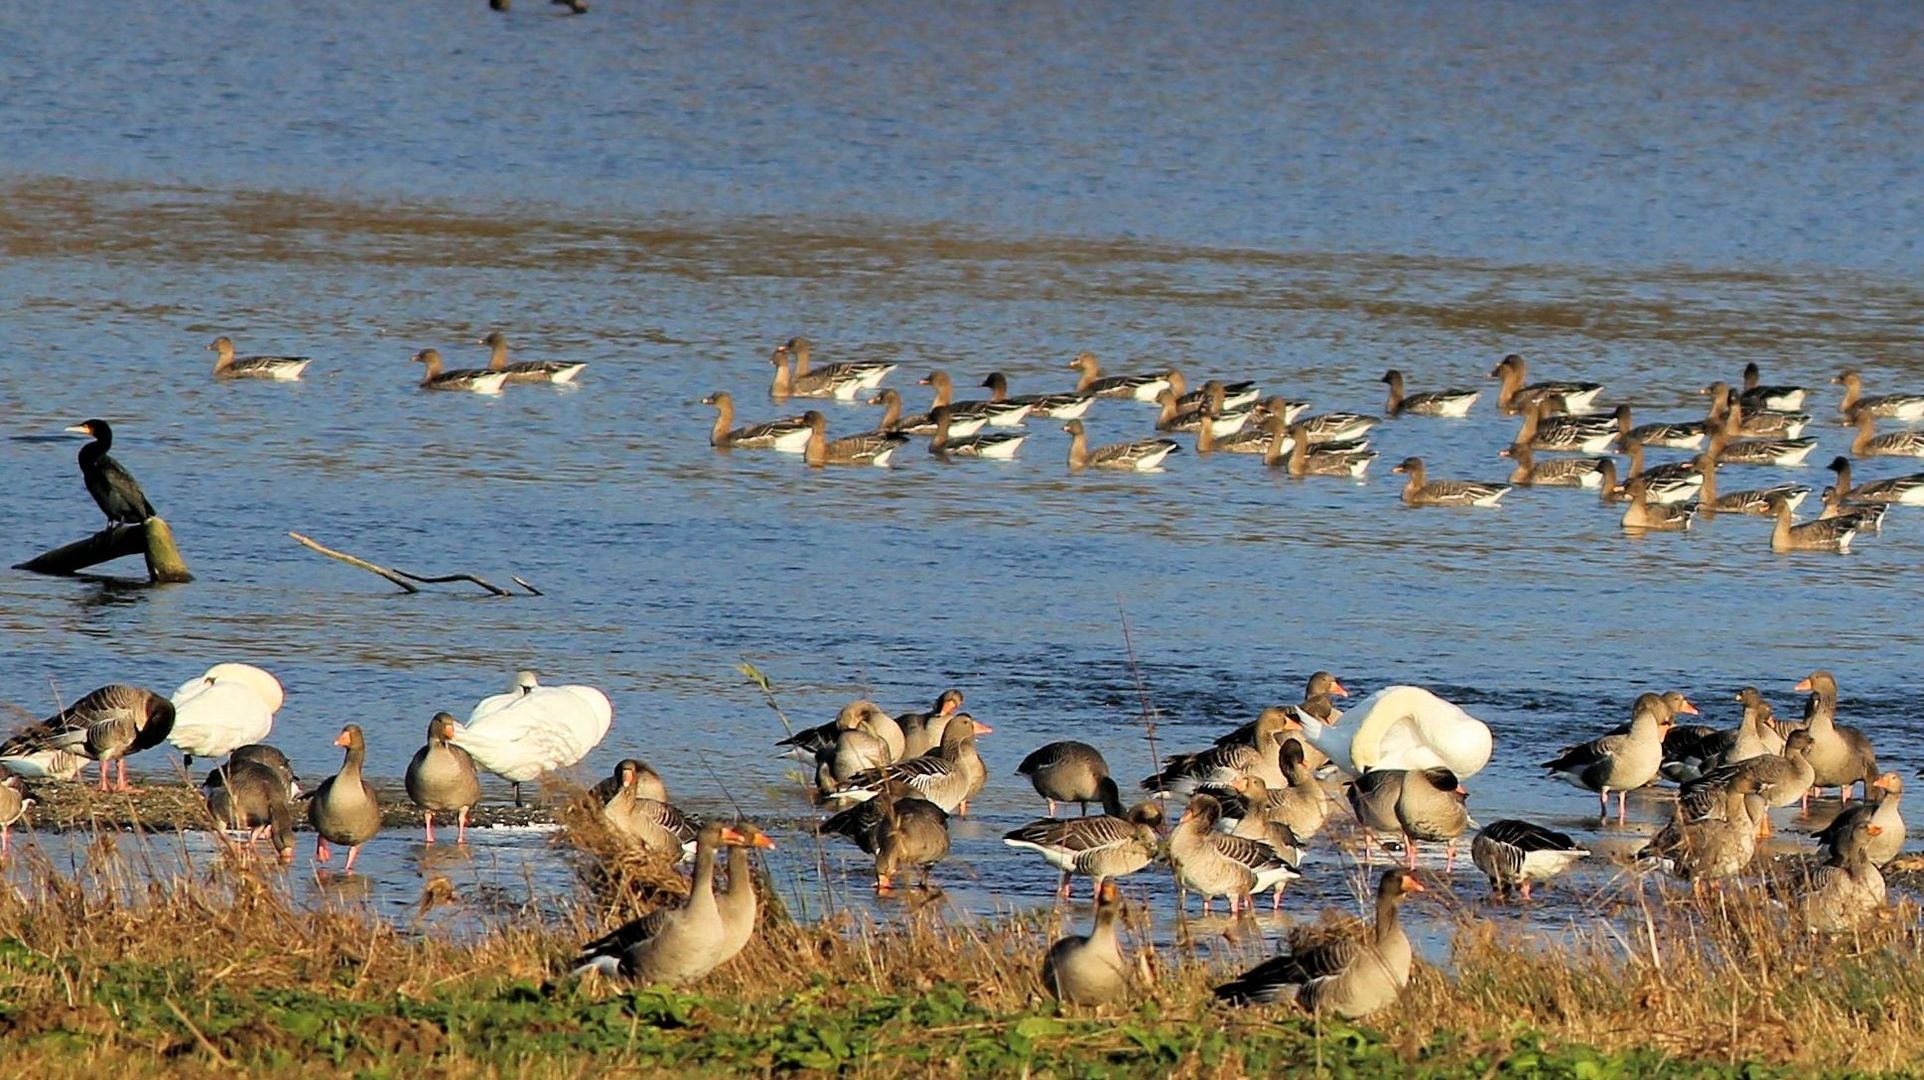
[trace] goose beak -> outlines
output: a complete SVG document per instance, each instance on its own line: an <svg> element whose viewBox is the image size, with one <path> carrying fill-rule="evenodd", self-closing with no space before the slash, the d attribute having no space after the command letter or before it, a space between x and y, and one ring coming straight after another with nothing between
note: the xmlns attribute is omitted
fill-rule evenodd
<svg viewBox="0 0 1924 1080"><path fill-rule="evenodd" d="M1871 824L1866 827L1866 831L1869 835L1874 836L1882 835L1883 827L1875 824Z"/></svg>
<svg viewBox="0 0 1924 1080"><path fill-rule="evenodd" d="M340 747L347 747L351 743L347 733L343 732L333 741L333 745Z"/></svg>
<svg viewBox="0 0 1924 1080"><path fill-rule="evenodd" d="M985 735L993 732L993 728L979 721L972 721L973 726L973 730L976 735Z"/></svg>
<svg viewBox="0 0 1924 1080"><path fill-rule="evenodd" d="M1808 692L1812 690L1812 685L1809 677L1805 677L1792 688L1796 691Z"/></svg>
<svg viewBox="0 0 1924 1080"><path fill-rule="evenodd" d="M1405 874L1403 878L1403 887L1406 892L1423 892L1427 891L1426 887L1413 875L1409 874Z"/></svg>
<svg viewBox="0 0 1924 1080"><path fill-rule="evenodd" d="M1339 681L1332 679L1331 684L1330 695L1338 697L1347 697L1351 694Z"/></svg>
<svg viewBox="0 0 1924 1080"><path fill-rule="evenodd" d="M1677 710L1683 714L1694 715L1700 715L1699 710L1688 699L1684 699Z"/></svg>

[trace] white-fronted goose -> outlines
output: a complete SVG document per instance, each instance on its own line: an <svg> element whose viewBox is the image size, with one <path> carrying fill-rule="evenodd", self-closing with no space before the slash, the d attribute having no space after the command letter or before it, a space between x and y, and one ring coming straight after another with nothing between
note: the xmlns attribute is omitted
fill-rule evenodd
<svg viewBox="0 0 1924 1080"><path fill-rule="evenodd" d="M1619 440L1635 439L1647 446L1653 446L1684 449L1696 449L1703 443L1708 431L1707 423L1702 421L1679 423L1653 423L1633 427L1631 406L1621 403L1614 411Z"/></svg>
<svg viewBox="0 0 1924 1080"><path fill-rule="evenodd" d="M1830 381L1844 386L1844 394L1839 403L1839 414L1848 419L1856 409L1864 408L1876 416L1910 422L1924 421L1924 394L1896 394L1865 396L1862 392L1862 375L1854 369L1846 369Z"/></svg>
<svg viewBox="0 0 1924 1080"><path fill-rule="evenodd" d="M1160 408L1155 430L1167 433L1194 433L1203 423L1208 423L1216 436L1228 436L1241 430L1251 415L1249 409L1227 413L1212 411L1212 406L1206 402L1187 410L1178 408L1173 390L1165 388L1155 399Z"/></svg>
<svg viewBox="0 0 1924 1080"><path fill-rule="evenodd" d="M1101 800L1102 780L1109 779L1110 773L1105 759L1096 747L1077 741L1067 740L1049 743L1026 756L1016 770L1017 774L1028 778L1036 791L1048 803L1048 817L1054 818L1057 803L1077 802L1085 817L1088 812L1088 802Z"/></svg>
<svg viewBox="0 0 1924 1080"><path fill-rule="evenodd" d="M946 406L955 419L981 417L990 425L1007 427L1020 425L1031 412L1031 405L1019 402L977 400L953 401L954 386L951 378L945 371L935 370L919 381L918 385L929 385L934 394L930 412L932 418L935 409Z"/></svg>
<svg viewBox="0 0 1924 1080"><path fill-rule="evenodd" d="M1244 907L1253 907L1252 894L1276 888L1300 876L1267 842L1225 834L1215 829L1221 817L1221 805L1210 795L1198 794L1191 798L1181 820L1171 834L1167 848L1180 885L1203 895L1203 913L1207 915L1212 898L1221 895L1229 900L1232 915Z"/></svg>
<svg viewBox="0 0 1924 1080"><path fill-rule="evenodd" d="M929 888L932 867L949 855L948 812L934 802L920 797L899 798L887 791L874 800L880 803L879 818L874 830L876 886L878 893L891 891L895 875L913 870L919 874L919 886Z"/></svg>
<svg viewBox="0 0 1924 1080"><path fill-rule="evenodd" d="M1104 814L1075 818L1039 819L1004 835L1006 846L1035 851L1050 865L1062 871L1063 876L1057 894L1069 898L1073 875L1087 876L1099 882L1137 872L1153 861L1160 847L1159 831L1166 817L1159 803L1150 800L1124 811L1120 802L1120 793L1113 779L1105 776L1100 785Z"/></svg>
<svg viewBox="0 0 1924 1080"><path fill-rule="evenodd" d="M448 741L454 733L456 720L451 714L442 712L434 715L429 724L426 744L413 756L405 772L405 786L409 799L425 813L425 842L433 845L432 819L435 811L458 814L457 844L464 843L470 809L481 800L482 793L475 763L468 752Z"/></svg>
<svg viewBox="0 0 1924 1080"><path fill-rule="evenodd" d="M1837 685L1834 675L1826 670L1818 670L1801 680L1793 689L1809 693L1806 705L1806 726L1814 740L1809 756L1816 775L1813 786L1820 789L1835 786L1840 789L1840 800L1849 802L1851 786L1861 781L1868 788L1881 774L1869 739L1860 729L1835 723Z"/></svg>
<svg viewBox="0 0 1924 1080"><path fill-rule="evenodd" d="M1312 448L1299 424L1285 427L1282 416L1272 416L1265 421L1267 444L1264 451L1264 463L1271 467L1286 467L1292 478L1316 475L1337 476L1362 479L1369 465L1379 456L1375 451L1358 448L1353 444L1330 445Z"/></svg>
<svg viewBox="0 0 1924 1080"><path fill-rule="evenodd" d="M641 759L626 758L618 762L610 776L603 778L588 790L597 804L605 807L623 788L633 784L637 796L663 802L669 801L665 785L660 775ZM628 778L631 771L634 777L632 781Z"/></svg>
<svg viewBox="0 0 1924 1080"><path fill-rule="evenodd" d="M1597 489L1602 487L1607 465L1614 474L1614 461L1608 458L1560 458L1537 462L1534 457L1534 451L1527 443L1516 443L1498 452L1500 456L1509 458L1516 462L1508 479L1513 486L1553 486Z"/></svg>
<svg viewBox="0 0 1924 1080"><path fill-rule="evenodd" d="M1147 403L1155 403L1158 394L1170 386L1167 374L1157 373L1137 375L1104 377L1095 354L1086 351L1077 355L1067 366L1081 373L1074 392L1091 394L1096 397L1129 398Z"/></svg>
<svg viewBox="0 0 1924 1080"><path fill-rule="evenodd" d="M733 427L735 412L732 395L725 391L717 391L701 399L703 404L715 407L718 415L711 430L710 445L718 449L771 449L786 453L803 453L810 436L810 429L802 417L788 417L737 428Z"/></svg>
<svg viewBox="0 0 1924 1080"><path fill-rule="evenodd" d="M1092 449L1088 448L1085 430L1080 420L1070 420L1062 429L1072 437L1067 459L1069 470L1073 473L1089 468L1097 468L1144 472L1158 471L1166 457L1181 448L1175 440L1165 438L1140 440L1108 445Z"/></svg>
<svg viewBox="0 0 1924 1080"><path fill-rule="evenodd" d="M717 905L724 927L724 935L716 966L728 961L741 952L752 938L758 921L760 908L750 857L751 849L774 849L777 845L758 826L744 822L733 827L741 838L741 842L728 845L727 879L725 886L717 891Z"/></svg>
<svg viewBox="0 0 1924 1080"><path fill-rule="evenodd" d="M1924 472L1876 481L1860 486L1852 486L1851 463L1848 457L1838 456L1826 468L1837 475L1835 487L1840 501L1860 503L1898 503L1908 505L1924 505Z"/></svg>
<svg viewBox="0 0 1924 1080"><path fill-rule="evenodd" d="M1790 733L1782 753L1759 755L1712 769L1682 785L1679 792L1679 803L1691 817L1700 817L1709 812L1735 777L1742 775L1753 779L1758 793L1768 807L1782 808L1797 805L1806 799L1815 773L1807 757L1812 741L1809 732L1801 729ZM1771 828L1768 816L1764 814L1759 823L1759 837L1770 836Z"/></svg>
<svg viewBox="0 0 1924 1080"><path fill-rule="evenodd" d="M1473 390L1449 389L1405 395L1404 376L1398 369L1388 369L1379 381L1388 384L1388 394L1385 410L1387 416L1397 418L1405 415L1456 418L1466 417L1481 392Z"/></svg>
<svg viewBox="0 0 1924 1080"><path fill-rule="evenodd" d="M904 416L902 401L899 392L892 388L884 388L868 400L869 404L882 406L885 412L877 428L863 435L893 433L929 437L935 434L937 427L932 411ZM949 435L953 437L974 435L989 422L986 415L958 417L951 413Z"/></svg>
<svg viewBox="0 0 1924 1080"><path fill-rule="evenodd" d="M320 783L308 805L308 821L316 832L315 859L324 864L331 858L329 843L349 848L343 872L351 872L361 846L381 829L381 807L375 791L364 779L365 744L361 727L351 724L344 727L334 744L345 749L343 764L337 773Z"/></svg>
<svg viewBox="0 0 1924 1080"><path fill-rule="evenodd" d="M1725 430L1712 432L1707 449L1720 464L1757 465L1787 467L1800 466L1816 445L1816 440L1810 437L1790 438L1758 438L1732 439L1728 424ZM1732 417L1739 415L1733 405Z"/></svg>
<svg viewBox="0 0 1924 1080"><path fill-rule="evenodd" d="M1868 820L1882 831L1873 835L1868 851L1872 863L1881 867L1895 859L1902 851L1908 832L1900 808L1903 783L1897 772L1885 772L1870 785L1878 791L1876 801L1845 808L1822 830L1814 835L1820 843L1836 846L1844 833L1855 827L1860 820Z"/></svg>
<svg viewBox="0 0 1924 1080"><path fill-rule="evenodd" d="M1257 384L1250 381L1226 382L1222 380L1208 380L1200 387L1193 391L1188 390L1184 376L1179 369L1172 367L1167 374L1170 386L1177 396L1177 408L1186 410L1205 403L1213 405L1218 412L1229 412L1245 408L1254 404L1261 392Z"/></svg>
<svg viewBox="0 0 1924 1080"><path fill-rule="evenodd" d="M1045 956L1041 971L1041 981L1052 997L1068 1004L1094 1006L1109 1004L1126 996L1129 988L1129 969L1117 936L1117 925L1122 905L1118 890L1112 882L1105 882L1098 888L1093 930L1086 936L1072 935L1054 942Z"/></svg>
<svg viewBox="0 0 1924 1080"><path fill-rule="evenodd" d="M1782 497L1794 509L1811 492L1809 487L1789 483L1773 485L1763 489L1753 489L1719 494L1716 484L1717 461L1706 451L1693 459L1702 482L1697 495L1697 512L1706 517L1713 517L1719 513L1765 516L1771 513L1771 498Z"/></svg>
<svg viewBox="0 0 1924 1080"><path fill-rule="evenodd" d="M954 437L951 433L953 420L949 405L938 405L931 410L931 416L936 428L931 438L929 449L930 455L941 458L1012 460L1024 440L1028 437L1026 433L992 433Z"/></svg>
<svg viewBox="0 0 1924 1080"><path fill-rule="evenodd" d="M1473 839L1471 847L1472 861L1487 877L1493 894L1499 901L1507 899L1511 892L1519 889L1524 900L1529 901L1533 883L1554 878L1591 853L1565 834L1519 819L1502 819L1482 828Z"/></svg>
<svg viewBox="0 0 1924 1080"><path fill-rule="evenodd" d="M745 842L739 831L712 821L698 832L695 848L695 869L687 898L680 906L660 908L584 945L571 967L578 976L592 970L610 977L627 977L639 982L681 986L705 976L722 962L729 935L713 885L718 847Z"/></svg>
<svg viewBox="0 0 1924 1080"><path fill-rule="evenodd" d="M1627 734L1606 736L1565 748L1557 757L1543 763L1543 767L1572 784L1599 794L1601 817L1607 817L1608 796L1613 790L1619 794L1619 823L1625 821L1627 792L1647 785L1657 778L1663 758L1663 736L1673 722L1671 709L1658 694L1644 693L1633 703L1631 729Z"/></svg>
<svg viewBox="0 0 1924 1080"><path fill-rule="evenodd" d="M1882 839L1883 830L1869 815L1838 819L1825 841L1830 853L1821 864L1794 863L1772 881L1774 891L1804 917L1811 931L1828 933L1850 930L1866 917L1883 908L1887 901L1887 884L1871 853L1871 846Z"/></svg>
<svg viewBox="0 0 1924 1080"><path fill-rule="evenodd" d="M1742 389L1738 400L1745 409L1754 410L1764 409L1785 412L1791 412L1801 409L1810 391L1805 387L1790 385L1761 385L1761 372L1758 364L1754 361L1746 363L1742 373Z"/></svg>
<svg viewBox="0 0 1924 1080"><path fill-rule="evenodd" d="M1610 449L1619 439L1618 423L1612 418L1560 414L1567 408L1567 400L1557 394L1539 398L1524 410L1522 423L1513 442L1526 444L1538 451L1561 452L1600 453Z"/></svg>
<svg viewBox="0 0 1924 1080"><path fill-rule="evenodd" d="M876 797L886 780L899 780L948 813L966 813L966 802L986 781L986 769L977 752L975 741L978 735L991 733L993 729L962 713L956 713L945 727L940 744L935 751L852 776L842 789L829 796L832 801L860 801Z"/></svg>
<svg viewBox="0 0 1924 1080"><path fill-rule="evenodd" d="M133 791L126 778L125 758L158 745L170 734L175 718L175 705L153 691L125 684L110 684L90 692L56 714L22 730L0 744L0 766L23 773L33 770L35 761L51 761L51 752L74 754L101 764L100 790L107 791L109 767L118 762L118 779L112 790Z"/></svg>
<svg viewBox="0 0 1924 1080"><path fill-rule="evenodd" d="M202 792L211 815L222 829L247 830L250 843L270 834L280 858L285 862L293 859L294 812L290 787L285 778L273 768L253 761L230 761L211 771L202 784Z"/></svg>
<svg viewBox="0 0 1924 1080"><path fill-rule="evenodd" d="M180 685L170 699L175 708L175 720L166 740L182 750L186 764L192 765L194 757L222 757L238 747L264 740L271 731L274 715L284 701L284 691L277 679L264 669L244 663L222 663L211 666L203 675Z"/></svg>
<svg viewBox="0 0 1924 1080"><path fill-rule="evenodd" d="M956 688L948 688L940 694L928 711L904 713L895 718L903 735L904 749L896 756L900 759L920 756L934 749L939 745L948 720L964 705L964 693Z"/></svg>
<svg viewBox="0 0 1924 1080"><path fill-rule="evenodd" d="M1519 354L1509 354L1499 361L1489 376L1501 380L1497 403L1499 410L1507 414L1517 414L1543 397L1552 396L1563 397L1568 412L1583 416L1593 411L1594 401L1602 388L1600 384L1583 382L1566 382L1549 381L1526 385L1528 365Z"/></svg>
<svg viewBox="0 0 1924 1080"><path fill-rule="evenodd" d="M980 385L991 392L990 402L995 404L1028 405L1030 409L1029 416L1064 420L1081 418L1086 414L1095 399L1095 395L1075 392L1018 396L1009 396L1006 377L1000 372L991 372Z"/></svg>
<svg viewBox="0 0 1924 1080"><path fill-rule="evenodd" d="M504 334L496 329L478 340L478 344L489 347L492 355L487 370L507 372L507 383L539 383L570 384L588 365L584 362L540 361L509 362L508 357L509 346Z"/></svg>
<svg viewBox="0 0 1924 1080"><path fill-rule="evenodd" d="M25 795L20 777L9 774L0 777L0 855L9 852L11 842L11 828L22 821L27 811L35 804L35 800Z"/></svg>
<svg viewBox="0 0 1924 1080"><path fill-rule="evenodd" d="M1690 881L1714 880L1738 874L1749 864L1755 852L1759 820L1766 815L1764 800L1757 795L1755 778L1739 774L1726 785L1721 806L1707 816L1688 818L1680 802L1677 814L1634 856L1639 863L1653 864L1678 877Z"/></svg>
<svg viewBox="0 0 1924 1080"><path fill-rule="evenodd" d="M803 417L811 432L804 450L805 463L813 469L831 465L846 465L887 467L892 454L909 440L907 435L891 432L872 432L831 440L826 437L826 418L818 410L808 410Z"/></svg>
<svg viewBox="0 0 1924 1080"><path fill-rule="evenodd" d="M1809 414L1800 412L1793 413L1749 408L1738 402L1729 386L1722 382L1714 382L1702 390L1711 398L1704 423L1707 434L1725 430L1732 436L1798 438L1813 418Z"/></svg>
<svg viewBox="0 0 1924 1080"><path fill-rule="evenodd" d="M1861 526L1860 520L1854 516L1823 518L1801 523L1793 523L1789 499L1776 495L1770 501L1770 511L1776 517L1771 539L1772 550L1778 553L1809 550L1848 553L1851 543Z"/></svg>
<svg viewBox="0 0 1924 1080"><path fill-rule="evenodd" d="M1398 909L1408 894L1426 891L1414 874L1402 869L1390 869L1380 878L1376 896L1374 925L1366 931L1346 930L1293 944L1289 952L1263 962L1213 991L1218 999L1238 1004L1271 1003L1288 998L1312 1014L1333 1013L1350 1018L1364 1017L1392 1005L1409 980L1413 961L1413 948L1399 921Z"/></svg>
<svg viewBox="0 0 1924 1080"><path fill-rule="evenodd" d="M425 372L419 386L424 389L443 391L462 391L489 394L499 393L507 378L506 372L491 372L484 369L460 369L444 370L442 358L437 349L427 348L413 354L412 361L425 365Z"/></svg>
<svg viewBox="0 0 1924 1080"><path fill-rule="evenodd" d="M1647 482L1640 477L1633 477L1624 484L1628 502L1620 520L1621 528L1630 531L1686 531L1691 527L1697 504L1693 501L1671 505L1654 502L1649 497Z"/></svg>
<svg viewBox="0 0 1924 1080"><path fill-rule="evenodd" d="M1408 457L1392 470L1408 477L1402 492L1402 501L1408 506L1483 507L1496 507L1502 497L1512 490L1509 485L1455 480L1428 480L1425 465L1421 458Z"/></svg>
<svg viewBox="0 0 1924 1080"><path fill-rule="evenodd" d="M237 379L244 378L289 381L299 380L304 370L312 362L310 357L261 355L236 357L234 345L229 337L223 335L216 338L206 348L217 353L217 357L213 372L217 379Z"/></svg>
<svg viewBox="0 0 1924 1080"><path fill-rule="evenodd" d="M1904 457L1924 457L1924 430L1914 429L1878 435L1875 430L1876 415L1860 405L1851 415L1856 429L1850 452L1857 457L1891 456Z"/></svg>
<svg viewBox="0 0 1924 1080"><path fill-rule="evenodd" d="M1623 483L1626 498L1630 482L1636 480L1644 481L1647 501L1663 505L1679 504L1695 498L1704 478L1696 470L1695 459L1658 465L1646 470L1644 466L1644 446L1639 440L1630 439L1623 442L1623 453L1628 457L1628 469L1624 476ZM1715 443L1711 454L1715 461Z"/></svg>

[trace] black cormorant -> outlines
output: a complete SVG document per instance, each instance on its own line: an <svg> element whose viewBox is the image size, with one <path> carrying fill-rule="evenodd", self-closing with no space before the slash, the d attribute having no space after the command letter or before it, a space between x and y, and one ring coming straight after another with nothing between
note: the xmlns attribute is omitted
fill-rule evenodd
<svg viewBox="0 0 1924 1080"><path fill-rule="evenodd" d="M87 489L112 524L139 524L156 514L134 477L109 455L113 434L109 423L100 419L91 419L64 430L92 436L94 440L79 450L78 461Z"/></svg>

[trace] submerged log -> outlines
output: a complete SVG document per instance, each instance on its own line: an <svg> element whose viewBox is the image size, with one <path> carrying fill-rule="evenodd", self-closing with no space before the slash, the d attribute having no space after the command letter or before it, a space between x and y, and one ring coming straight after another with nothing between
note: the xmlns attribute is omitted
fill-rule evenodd
<svg viewBox="0 0 1924 1080"><path fill-rule="evenodd" d="M182 583L192 581L192 576L176 545L170 528L162 518L155 516L140 524L114 524L86 538L43 553L25 562L15 565L14 569L53 575L71 576L96 565L126 556L141 555L146 562L150 583Z"/></svg>

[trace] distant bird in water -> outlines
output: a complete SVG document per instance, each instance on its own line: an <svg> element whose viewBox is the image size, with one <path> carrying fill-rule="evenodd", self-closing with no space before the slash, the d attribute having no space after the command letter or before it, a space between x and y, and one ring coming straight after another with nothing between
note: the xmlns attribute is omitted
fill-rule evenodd
<svg viewBox="0 0 1924 1080"><path fill-rule="evenodd" d="M90 435L94 440L79 450L78 461L87 489L111 524L139 524L156 514L134 477L109 454L113 440L113 431L106 420L91 419L63 430L68 432Z"/></svg>
<svg viewBox="0 0 1924 1080"><path fill-rule="evenodd" d="M570 14L583 14L589 10L586 0L550 0L551 4L562 6L567 8Z"/></svg>
<svg viewBox="0 0 1924 1080"><path fill-rule="evenodd" d="M491 10L498 12L508 12L511 8L510 0L489 0L489 6Z"/></svg>

